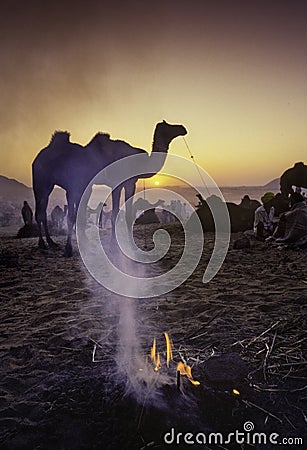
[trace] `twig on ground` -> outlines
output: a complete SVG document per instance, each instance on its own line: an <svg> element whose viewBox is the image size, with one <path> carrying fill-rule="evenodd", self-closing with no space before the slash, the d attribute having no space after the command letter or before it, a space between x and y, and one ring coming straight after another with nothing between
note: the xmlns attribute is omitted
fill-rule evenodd
<svg viewBox="0 0 307 450"><path fill-rule="evenodd" d="M96 362L95 359L95 355L97 346L95 343L93 348L92 355L92 362Z"/></svg>
<svg viewBox="0 0 307 450"><path fill-rule="evenodd" d="M221 311L220 311L215 315L207 322L195 331L186 336L176 341L179 342L180 342L184 340L193 340L198 338L202 336L208 332L208 331L205 332L197 335L196 337L195 334L200 332L204 329L211 323L219 316L221 316L224 312L225 310Z"/></svg>
<svg viewBox="0 0 307 450"><path fill-rule="evenodd" d="M299 391L303 391L303 390L307 389L307 386L301 387L303 388L291 389L287 389L269 388L264 388L258 385L254 384L253 383L252 387L259 391L272 392L284 392L291 393Z"/></svg>
<svg viewBox="0 0 307 450"><path fill-rule="evenodd" d="M277 329L274 334L274 336L270 348L266 342L265 345L265 346L267 350L264 360L263 365L263 372L265 381L267 381L267 375L266 371L268 358L269 358L272 352L272 350L274 346L277 334Z"/></svg>
<svg viewBox="0 0 307 450"><path fill-rule="evenodd" d="M245 347L246 348L247 348L253 343L263 336L264 335L270 331L278 325L280 324L281 320L279 320L274 323L274 324L264 331L259 335L253 338ZM242 340L241 342L243 342Z"/></svg>
<svg viewBox="0 0 307 450"><path fill-rule="evenodd" d="M267 369L277 368L288 367L296 366L305 365L307 364L307 361L298 361L300 362L284 363L280 363L274 364L270 366L267 367Z"/></svg>
<svg viewBox="0 0 307 450"><path fill-rule="evenodd" d="M263 372L264 380L267 381L266 370L267 361L270 351L270 349L267 343L265 343L266 351L265 357L263 363Z"/></svg>
<svg viewBox="0 0 307 450"><path fill-rule="evenodd" d="M286 420L291 426L295 431L296 428L287 416L286 414L283 414L283 416Z"/></svg>
<svg viewBox="0 0 307 450"><path fill-rule="evenodd" d="M283 423L282 419L281 419L272 413L265 409L259 406L252 402L245 400L241 400L243 403L250 407L253 407L260 410L265 413L269 415L269 416L274 418L281 423Z"/></svg>
<svg viewBox="0 0 307 450"><path fill-rule="evenodd" d="M153 441L148 443L147 444L140 449L140 450L144 450L149 448L153 448L155 446L155 442Z"/></svg>

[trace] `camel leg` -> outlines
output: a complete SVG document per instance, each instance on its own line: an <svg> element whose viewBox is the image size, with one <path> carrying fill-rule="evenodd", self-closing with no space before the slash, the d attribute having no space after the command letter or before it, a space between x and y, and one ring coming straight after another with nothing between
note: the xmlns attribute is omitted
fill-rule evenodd
<svg viewBox="0 0 307 450"><path fill-rule="evenodd" d="M39 247L43 249L47 248L42 235L42 224L44 227L47 243L52 247L57 247L57 244L51 239L47 223L47 214L46 214L48 202L49 195L52 189L51 187L51 190L39 199L36 198L36 205L35 218L38 225L39 235Z"/></svg>
<svg viewBox="0 0 307 450"><path fill-rule="evenodd" d="M35 196L35 219L37 223L38 226L39 240L38 244L39 248L43 249L47 249L47 247L44 241L42 233L42 223L43 217L46 212L44 212L43 208L44 206L42 205L46 204L46 201L42 201L44 200L40 194L39 196L37 192L34 192Z"/></svg>
<svg viewBox="0 0 307 450"><path fill-rule="evenodd" d="M42 231L42 222L39 217L39 215L36 215L36 220L38 227L39 240L38 244L39 248L43 249L47 249L47 244L46 246L45 242L43 238Z"/></svg>
<svg viewBox="0 0 307 450"><path fill-rule="evenodd" d="M113 190L112 191L112 213L111 217L112 229L111 235L112 239L115 239L115 224L117 216L119 212L120 194L121 194L122 186L119 186Z"/></svg>
<svg viewBox="0 0 307 450"><path fill-rule="evenodd" d="M88 189L83 192L77 192L76 196L75 205L75 212L74 223L76 222L77 214L78 212L79 216L78 219L79 223L78 223L81 229L82 235L83 233L85 237L85 232L90 216L90 214L88 214L88 204L91 196L92 190L87 188ZM82 208L79 209L79 205L82 197L83 197L82 206L83 204ZM96 215L96 221L97 219L97 213Z"/></svg>
<svg viewBox="0 0 307 450"><path fill-rule="evenodd" d="M68 205L67 216L67 224L68 228L67 237L67 241L65 247L64 256L71 257L73 253L72 246L71 242L72 232L76 223L77 214L81 198L81 194L78 194L76 199L71 199L68 195L67 198ZM81 233L84 233L85 238L86 215L86 209L81 213L79 225L81 225Z"/></svg>
<svg viewBox="0 0 307 450"><path fill-rule="evenodd" d="M58 244L54 242L50 235L47 223L47 219L43 221L44 228L47 242L50 248L58 248Z"/></svg>
<svg viewBox="0 0 307 450"><path fill-rule="evenodd" d="M71 240L73 228L75 221L75 205L73 200L67 197L68 206L67 215L67 229L68 227L67 236L67 241L65 247L64 256L71 257L72 255L72 249Z"/></svg>
<svg viewBox="0 0 307 450"><path fill-rule="evenodd" d="M49 246L49 247L54 248L58 248L58 244L55 243L51 237L49 232L47 220L47 215L46 212L43 221L44 228L47 242Z"/></svg>

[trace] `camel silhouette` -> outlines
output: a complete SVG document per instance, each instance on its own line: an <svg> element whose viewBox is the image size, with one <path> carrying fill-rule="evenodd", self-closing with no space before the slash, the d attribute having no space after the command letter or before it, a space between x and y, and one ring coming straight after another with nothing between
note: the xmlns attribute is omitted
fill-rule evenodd
<svg viewBox="0 0 307 450"><path fill-rule="evenodd" d="M106 203L101 202L96 206L98 207L94 208L87 207L87 217L94 216L95 218L95 222L94 222L96 226L99 226L99 228L105 228L108 221L108 220L112 221L112 211L105 211L104 208L108 206Z"/></svg>
<svg viewBox="0 0 307 450"><path fill-rule="evenodd" d="M159 206L163 205L165 202L165 201L160 199L155 202L156 203L151 203L145 199L139 197L137 201L133 204L133 219L135 219L137 214L137 211L147 210L150 209L154 209Z"/></svg>
<svg viewBox="0 0 307 450"><path fill-rule="evenodd" d="M56 205L52 211L51 214L51 218L52 224L55 230L57 231L61 231L63 226L63 223L66 213L59 205Z"/></svg>
<svg viewBox="0 0 307 450"><path fill-rule="evenodd" d="M236 204L232 202L226 202L226 206L228 210L230 220L231 230L234 233L247 230L253 228L254 216L254 212L259 202L255 201L249 199L250 207L247 208L241 205ZM196 211L192 214L197 214L201 222L202 226L204 232L215 232L215 221L209 206L214 204L219 205L224 201L221 198L213 194L205 200L200 194L195 194L199 199L199 203L196 207ZM225 232L228 230L225 224ZM188 228L190 225L188 221Z"/></svg>
<svg viewBox="0 0 307 450"><path fill-rule="evenodd" d="M126 157L138 154L147 155L148 172L141 176L147 179L162 169L170 143L176 137L188 133L182 125L172 125L164 121L157 124L154 133L151 155L144 150L133 147L123 141L110 139L110 135L105 133L97 133L89 143L84 147L78 144L70 142L70 133L61 131L54 133L48 146L40 151L34 160L32 166L32 174L35 203L35 218L37 222L39 231L39 248L46 248L42 233L42 225L43 225L48 245L52 247L56 245L51 238L48 228L46 212L49 196L55 185L62 187L66 192L68 208L67 222L68 226L65 256L72 256L71 238L78 208L82 195L90 181L102 170L111 163ZM114 236L115 220L119 210L119 202L122 189L125 189L125 200L131 207L126 209L126 220L132 224L132 201L138 177L133 177L113 189L111 181L102 180L101 184L106 184L112 188L112 236ZM160 153L159 164L154 163L155 171L152 171L152 154Z"/></svg>
<svg viewBox="0 0 307 450"><path fill-rule="evenodd" d="M141 224L158 223L160 222L155 212L156 207L164 205L165 201L160 199L155 202L156 203L151 203L145 199L139 197L137 201L133 204L133 219L137 219L135 221L136 224ZM136 217L138 211L143 211L140 215L139 217Z"/></svg>
<svg viewBox="0 0 307 450"><path fill-rule="evenodd" d="M97 208L90 208L88 205L87 210L87 217L94 216L95 218L95 225L99 225L100 216L104 207L108 205L102 202L98 202L100 203L95 207Z"/></svg>
<svg viewBox="0 0 307 450"><path fill-rule="evenodd" d="M244 197L242 198L240 203L239 206L246 209L255 211L261 204L259 201L252 199L250 199L249 195L244 195Z"/></svg>
<svg viewBox="0 0 307 450"><path fill-rule="evenodd" d="M280 181L280 185L281 193L286 197L290 196L288 195L294 192L292 186L307 188L307 166L302 162L297 162L294 167L287 169L281 176Z"/></svg>

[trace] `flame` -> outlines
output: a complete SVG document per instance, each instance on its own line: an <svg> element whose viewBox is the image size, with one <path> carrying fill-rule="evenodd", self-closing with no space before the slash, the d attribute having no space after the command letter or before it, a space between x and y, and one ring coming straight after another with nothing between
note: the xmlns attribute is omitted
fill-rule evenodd
<svg viewBox="0 0 307 450"><path fill-rule="evenodd" d="M157 355L156 352L156 340L154 337L153 346L152 344L150 355L151 359L155 366L154 370L157 371L159 370L161 366L160 356L159 352Z"/></svg>
<svg viewBox="0 0 307 450"><path fill-rule="evenodd" d="M161 366L160 355L158 352L156 362L156 366L154 370L157 371L159 370Z"/></svg>
<svg viewBox="0 0 307 450"><path fill-rule="evenodd" d="M172 351L171 344L169 336L167 332L164 333L164 334L166 342L166 357L167 367L169 367L170 360L172 359Z"/></svg>
<svg viewBox="0 0 307 450"><path fill-rule="evenodd" d="M189 380L192 384L196 386L200 385L200 382L193 379L191 368L189 365L182 363L184 362L179 362L177 366L177 371L181 372L180 373L180 375L186 375Z"/></svg>
<svg viewBox="0 0 307 450"><path fill-rule="evenodd" d="M154 338L153 344L151 348L151 351L150 356L152 361L155 362L156 360L156 339Z"/></svg>
<svg viewBox="0 0 307 450"><path fill-rule="evenodd" d="M150 353L150 358L154 365L154 370L157 371L161 368L161 362L160 355L157 351L157 346L156 339L154 338ZM165 332L164 334L166 342L166 359L167 367L169 367L170 360L172 359L172 349L170 339L168 333Z"/></svg>
<svg viewBox="0 0 307 450"><path fill-rule="evenodd" d="M234 395L235 395L239 396L240 394L240 393L237 389L233 389L232 391Z"/></svg>

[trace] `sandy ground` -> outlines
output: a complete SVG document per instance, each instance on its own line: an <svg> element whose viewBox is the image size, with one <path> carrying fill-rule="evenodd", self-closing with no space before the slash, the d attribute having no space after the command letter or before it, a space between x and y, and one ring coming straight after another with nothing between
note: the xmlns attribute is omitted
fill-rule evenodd
<svg viewBox="0 0 307 450"><path fill-rule="evenodd" d="M38 250L36 239L14 239L11 233L3 234L0 240L1 299L0 326L1 375L0 380L0 448L4 450L19 449L135 449L148 448L269 449L277 447L267 442L258 444L216 443L185 445L181 439L178 445L168 445L162 437L174 427L178 432L220 432L243 431L244 423L252 422L255 431L269 434L275 432L281 437L303 437L306 416L303 411L303 403L307 397L304 346L305 313L307 296L307 251L272 248L262 242L252 241L250 249L234 250L232 242L240 236L233 235L227 257L219 273L209 284L202 284L202 276L213 246L213 235L206 236L205 250L199 266L186 282L172 292L158 298L127 301L107 291L91 278L84 268L77 250L72 258L63 257L64 238L58 236L59 250ZM177 225L167 226L173 238L172 248L158 269L166 270L175 264L182 249L182 235ZM183 359L192 367L193 375L201 386L193 386L185 377L181 377L181 392L176 387L176 364ZM139 361L133 361L135 353L131 354L131 380L125 350L130 352L121 323L130 314L128 335L137 340ZM147 359L154 336L161 350L162 368L157 374ZM173 360L167 369L164 359L164 331L169 332L173 345ZM147 383L146 377L137 383L140 388L139 396L134 391L133 378L139 370L152 372ZM304 448L300 446L278 446L282 448ZM143 230L139 227L139 238L141 242ZM234 387L241 395L233 394Z"/></svg>

